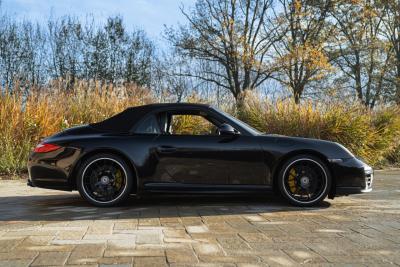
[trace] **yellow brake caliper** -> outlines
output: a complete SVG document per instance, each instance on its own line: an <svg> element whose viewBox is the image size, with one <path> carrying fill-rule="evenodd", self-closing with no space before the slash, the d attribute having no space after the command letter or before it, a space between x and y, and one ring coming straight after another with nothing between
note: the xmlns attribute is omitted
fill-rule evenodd
<svg viewBox="0 0 400 267"><path fill-rule="evenodd" d="M122 174L120 170L117 170L115 177L115 183L114 183L117 190L119 190L121 188L122 184Z"/></svg>
<svg viewBox="0 0 400 267"><path fill-rule="evenodd" d="M296 184L295 182L296 172L294 168L292 168L289 173L288 182L290 191L294 194L296 191Z"/></svg>

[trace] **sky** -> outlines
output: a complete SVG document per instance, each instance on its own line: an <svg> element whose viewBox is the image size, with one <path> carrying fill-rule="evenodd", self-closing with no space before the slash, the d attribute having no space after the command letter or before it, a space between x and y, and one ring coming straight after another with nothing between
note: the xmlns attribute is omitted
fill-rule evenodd
<svg viewBox="0 0 400 267"><path fill-rule="evenodd" d="M189 8L194 5L195 0L100 0L0 0L2 11L19 19L23 19L45 23L51 16L60 17L64 15L70 15L85 19L86 15L90 14L95 18L97 23L103 23L107 17L117 15L122 16L128 29L140 29L145 30L149 37L157 42L163 42L161 35L164 29L164 24L168 26L175 25L179 22L184 23L185 19L181 13L180 7Z"/></svg>

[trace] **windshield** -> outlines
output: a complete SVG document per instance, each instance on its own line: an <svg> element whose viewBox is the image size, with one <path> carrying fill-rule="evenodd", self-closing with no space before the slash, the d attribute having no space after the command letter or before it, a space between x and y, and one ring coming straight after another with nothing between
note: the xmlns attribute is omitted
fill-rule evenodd
<svg viewBox="0 0 400 267"><path fill-rule="evenodd" d="M235 123L249 132L254 135L261 135L262 133L244 122L223 111L213 107L213 109L227 117Z"/></svg>

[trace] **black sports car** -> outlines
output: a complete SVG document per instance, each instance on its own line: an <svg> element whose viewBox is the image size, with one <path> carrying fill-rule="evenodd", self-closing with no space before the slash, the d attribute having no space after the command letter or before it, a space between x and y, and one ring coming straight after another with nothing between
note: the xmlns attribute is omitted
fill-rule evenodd
<svg viewBox="0 0 400 267"><path fill-rule="evenodd" d="M96 206L111 206L122 203L130 195L142 195L146 193L224 194L231 193L263 193L269 191L278 192L292 204L300 206L310 206L319 203L328 195L332 199L335 195L367 192L371 190L373 175L373 169L357 158L343 146L337 143L315 139L299 138L268 134L263 134L237 119L208 105L196 104L154 104L130 108L102 122L71 128L46 139L36 147L30 156L28 164L29 176L28 184L32 186L62 190L78 190L87 201Z"/></svg>

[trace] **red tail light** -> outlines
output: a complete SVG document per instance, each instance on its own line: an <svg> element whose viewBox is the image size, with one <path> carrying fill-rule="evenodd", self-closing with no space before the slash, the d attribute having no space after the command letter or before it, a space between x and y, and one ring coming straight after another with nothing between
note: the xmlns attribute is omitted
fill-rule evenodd
<svg viewBox="0 0 400 267"><path fill-rule="evenodd" d="M35 153L45 153L57 150L61 148L60 146L54 144L46 143L41 143L37 145L34 150Z"/></svg>

